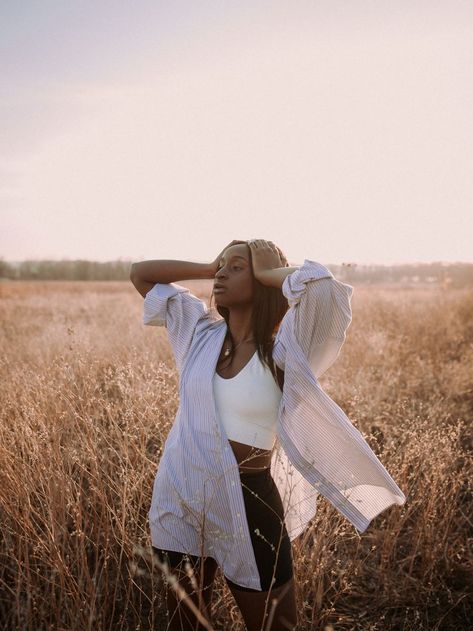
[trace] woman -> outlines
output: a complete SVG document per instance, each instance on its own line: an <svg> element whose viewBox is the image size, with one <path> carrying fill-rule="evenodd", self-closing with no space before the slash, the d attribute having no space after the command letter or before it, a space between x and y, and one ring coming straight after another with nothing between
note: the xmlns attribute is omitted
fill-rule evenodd
<svg viewBox="0 0 473 631"><path fill-rule="evenodd" d="M210 265L177 261L148 261L132 264L131 280L145 298L143 324L166 327L180 377L180 403L175 422L167 438L155 480L149 517L153 549L161 563L167 562L192 601L209 619L212 585L218 565L250 631L261 629L271 618L271 630L296 628L295 588L290 544L304 529L316 511L316 496L321 492L361 533L387 506L404 504L405 496L345 414L321 388L317 379L333 364L343 345L351 318L352 287L336 280L326 267L307 258L301 267L289 267L283 253L269 240L232 241ZM168 589L169 629L196 629L196 619L190 607L178 603L173 589ZM213 278L216 311L174 281L195 278ZM194 568L195 581L186 575L186 561Z"/></svg>

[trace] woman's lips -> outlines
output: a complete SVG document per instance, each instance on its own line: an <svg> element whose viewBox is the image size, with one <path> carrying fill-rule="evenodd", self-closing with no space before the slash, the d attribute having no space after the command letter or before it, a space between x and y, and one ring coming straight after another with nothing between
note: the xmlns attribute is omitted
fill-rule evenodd
<svg viewBox="0 0 473 631"><path fill-rule="evenodd" d="M226 288L222 287L215 287L214 289L214 293L220 293L226 291Z"/></svg>

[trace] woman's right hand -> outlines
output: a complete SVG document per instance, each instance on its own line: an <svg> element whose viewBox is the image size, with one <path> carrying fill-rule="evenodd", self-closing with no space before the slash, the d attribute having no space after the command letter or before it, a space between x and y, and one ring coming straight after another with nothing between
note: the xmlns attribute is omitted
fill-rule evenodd
<svg viewBox="0 0 473 631"><path fill-rule="evenodd" d="M237 244L241 244L243 242L240 240L234 240L225 246L215 259L215 260L210 263L211 269L213 271L213 275L214 277L218 269L220 261L226 249L233 245Z"/></svg>

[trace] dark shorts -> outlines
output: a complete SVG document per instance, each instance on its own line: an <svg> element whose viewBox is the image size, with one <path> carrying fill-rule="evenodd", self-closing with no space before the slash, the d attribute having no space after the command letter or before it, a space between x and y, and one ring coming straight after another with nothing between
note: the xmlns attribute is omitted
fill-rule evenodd
<svg viewBox="0 0 473 631"><path fill-rule="evenodd" d="M274 574L273 588L280 586L293 577L293 563L291 545L284 521L283 504L277 487L270 473L270 468L260 472L248 472L240 473L244 501L249 529L257 566L259 572L262 591L269 591ZM166 561L170 568L184 567L183 558L188 559L194 567L200 562L200 558L192 555L171 551L161 550L153 546L154 551L162 563ZM252 592L260 591L241 586L234 583L225 577L228 584L238 590Z"/></svg>

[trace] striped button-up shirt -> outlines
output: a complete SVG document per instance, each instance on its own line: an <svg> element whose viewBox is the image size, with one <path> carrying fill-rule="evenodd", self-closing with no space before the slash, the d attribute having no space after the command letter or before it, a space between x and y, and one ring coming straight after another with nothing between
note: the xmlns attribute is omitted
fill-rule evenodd
<svg viewBox="0 0 473 631"><path fill-rule="evenodd" d="M404 505L405 496L364 439L342 410L321 387L318 379L338 357L352 319L351 302L353 287L336 279L324 265L305 258L303 265L283 279L282 291L289 305L274 339L273 360L285 372L284 387L278 412L276 442L272 452L271 473L281 496L285 513L285 523L291 542L302 532L316 512L317 494L321 494L362 533L376 516L393 504ZM146 295L144 301L143 324L166 327L179 375L179 406L176 418L166 440L155 479L149 517L152 543L155 547L215 558L226 577L238 585L261 590L260 580L247 522L238 464L216 410L213 389L213 377L227 330L226 322L217 311L181 285L156 283Z"/></svg>

